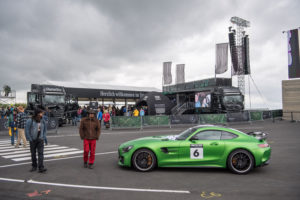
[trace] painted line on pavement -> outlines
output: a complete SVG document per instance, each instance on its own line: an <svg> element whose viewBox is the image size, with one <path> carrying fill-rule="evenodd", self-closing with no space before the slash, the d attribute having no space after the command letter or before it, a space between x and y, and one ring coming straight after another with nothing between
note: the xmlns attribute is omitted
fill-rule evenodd
<svg viewBox="0 0 300 200"><path fill-rule="evenodd" d="M46 182L30 180L11 179L9 178L0 178L0 181L2 181L17 182L42 185L57 186L62 187L77 188L88 189L107 190L121 191L140 192L144 192L163 193L170 193L185 194L189 194L192 192L185 190L169 190L155 189L151 189L133 188L113 187L94 186L84 185L66 184L58 183Z"/></svg>
<svg viewBox="0 0 300 200"><path fill-rule="evenodd" d="M48 162L62 160L66 160L70 159L83 157L83 155L79 155L81 156L75 156L62 158L58 158L46 160L44 160L44 162ZM30 162L25 162L23 163L19 163L6 165L0 166L0 168L4 168L16 166L22 165L33 164ZM96 153L95 156L98 155L102 155L113 154L118 153L117 151L114 151L110 152L106 152L100 153Z"/></svg>
<svg viewBox="0 0 300 200"><path fill-rule="evenodd" d="M6 153L8 152L2 153L0 153L0 156L11 155L17 154L20 153L30 153L30 149L22 149L19 151L10 152ZM49 151L56 150L69 148L70 147L63 146L61 147L56 147L44 148L44 153L49 150Z"/></svg>
<svg viewBox="0 0 300 200"><path fill-rule="evenodd" d="M14 148L12 149L6 149L0 150L0 152L5 152L14 151L18 151L27 150L23 148ZM47 145L47 146L43 148L45 149L51 147L56 147L59 145ZM29 147L26 148L29 149Z"/></svg>
<svg viewBox="0 0 300 200"><path fill-rule="evenodd" d="M60 153L52 154L44 155L44 158L54 157L57 156L62 156L76 154L83 153L83 150L80 150L76 151L68 152ZM14 161L20 161L31 160L31 156L27 157L19 158L11 159Z"/></svg>
<svg viewBox="0 0 300 200"><path fill-rule="evenodd" d="M80 149L74 148L67 148L63 149L48 151L44 151L44 155L56 153L65 152L77 151ZM10 155L2 156L2 157L7 159L8 158L14 158L26 156L31 156L31 154L29 153L24 153L15 155Z"/></svg>
<svg viewBox="0 0 300 200"><path fill-rule="evenodd" d="M7 143L7 144L2 143L1 145L0 143L0 147L8 146L8 145L12 146L11 143ZM29 145L28 141L26 144ZM16 141L15 143L17 143ZM22 144L23 146L23 143ZM15 147L15 144L14 145Z"/></svg>

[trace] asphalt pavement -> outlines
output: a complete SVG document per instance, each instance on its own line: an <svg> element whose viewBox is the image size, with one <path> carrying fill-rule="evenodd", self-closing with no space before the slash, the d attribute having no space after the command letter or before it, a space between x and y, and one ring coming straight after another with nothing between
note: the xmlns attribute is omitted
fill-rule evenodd
<svg viewBox="0 0 300 200"><path fill-rule="evenodd" d="M300 160L299 156L300 150L300 123L293 123L285 121L276 121L276 123L266 121L257 123L232 124L231 127L244 131L264 131L269 133L268 141L272 148L271 162L268 166L257 168L247 175L240 175L232 174L228 169L210 168L162 168L146 173L138 172L132 169L117 166L118 159L117 148L123 142L133 139L146 136L175 134L179 133L187 127L157 128L150 128L142 130L103 130L100 139L97 143L95 169L89 169L83 168L83 160L82 156L83 142L79 139L78 128L70 126L59 128L56 134L54 130L48 133L48 144L45 148L45 166L48 170L44 175L37 172L29 172L31 165L29 150L20 148L16 150L10 145L8 136L0 136L0 199L115 199L145 200L182 199L220 199L237 200L246 199L265 200L300 199Z"/></svg>

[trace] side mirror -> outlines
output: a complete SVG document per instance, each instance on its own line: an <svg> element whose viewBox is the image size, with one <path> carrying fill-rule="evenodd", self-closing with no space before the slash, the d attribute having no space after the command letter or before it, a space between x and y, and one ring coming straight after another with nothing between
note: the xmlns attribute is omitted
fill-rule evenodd
<svg viewBox="0 0 300 200"><path fill-rule="evenodd" d="M193 136L188 140L193 141L197 140L198 139L194 136Z"/></svg>

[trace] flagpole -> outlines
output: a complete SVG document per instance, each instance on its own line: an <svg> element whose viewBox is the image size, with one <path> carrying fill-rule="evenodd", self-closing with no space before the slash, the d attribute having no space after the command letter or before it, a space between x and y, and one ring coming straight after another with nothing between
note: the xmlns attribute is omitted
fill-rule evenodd
<svg viewBox="0 0 300 200"><path fill-rule="evenodd" d="M217 58L217 43L215 46L215 59L216 57L215 62L215 86L216 84L216 72Z"/></svg>
<svg viewBox="0 0 300 200"><path fill-rule="evenodd" d="M216 83L216 64L215 66L215 85Z"/></svg>
<svg viewBox="0 0 300 200"><path fill-rule="evenodd" d="M250 86L250 75L248 75L248 79L249 91L249 99L250 111L251 109L251 99Z"/></svg>

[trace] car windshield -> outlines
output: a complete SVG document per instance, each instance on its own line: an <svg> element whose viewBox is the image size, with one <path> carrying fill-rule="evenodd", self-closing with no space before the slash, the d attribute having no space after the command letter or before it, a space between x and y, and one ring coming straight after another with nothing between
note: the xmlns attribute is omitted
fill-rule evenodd
<svg viewBox="0 0 300 200"><path fill-rule="evenodd" d="M35 98L37 97L36 94L31 93L31 94L28 95L28 102L31 103L35 103L37 99Z"/></svg>
<svg viewBox="0 0 300 200"><path fill-rule="evenodd" d="M43 98L45 104L60 104L65 103L65 99L63 95L45 95Z"/></svg>
<svg viewBox="0 0 300 200"><path fill-rule="evenodd" d="M229 96L224 96L224 103L242 103L243 101L242 96L238 95L227 95Z"/></svg>
<svg viewBox="0 0 300 200"><path fill-rule="evenodd" d="M194 133L196 129L194 128L190 128L186 130L179 134L176 138L176 140L184 140L189 137L192 133Z"/></svg>

